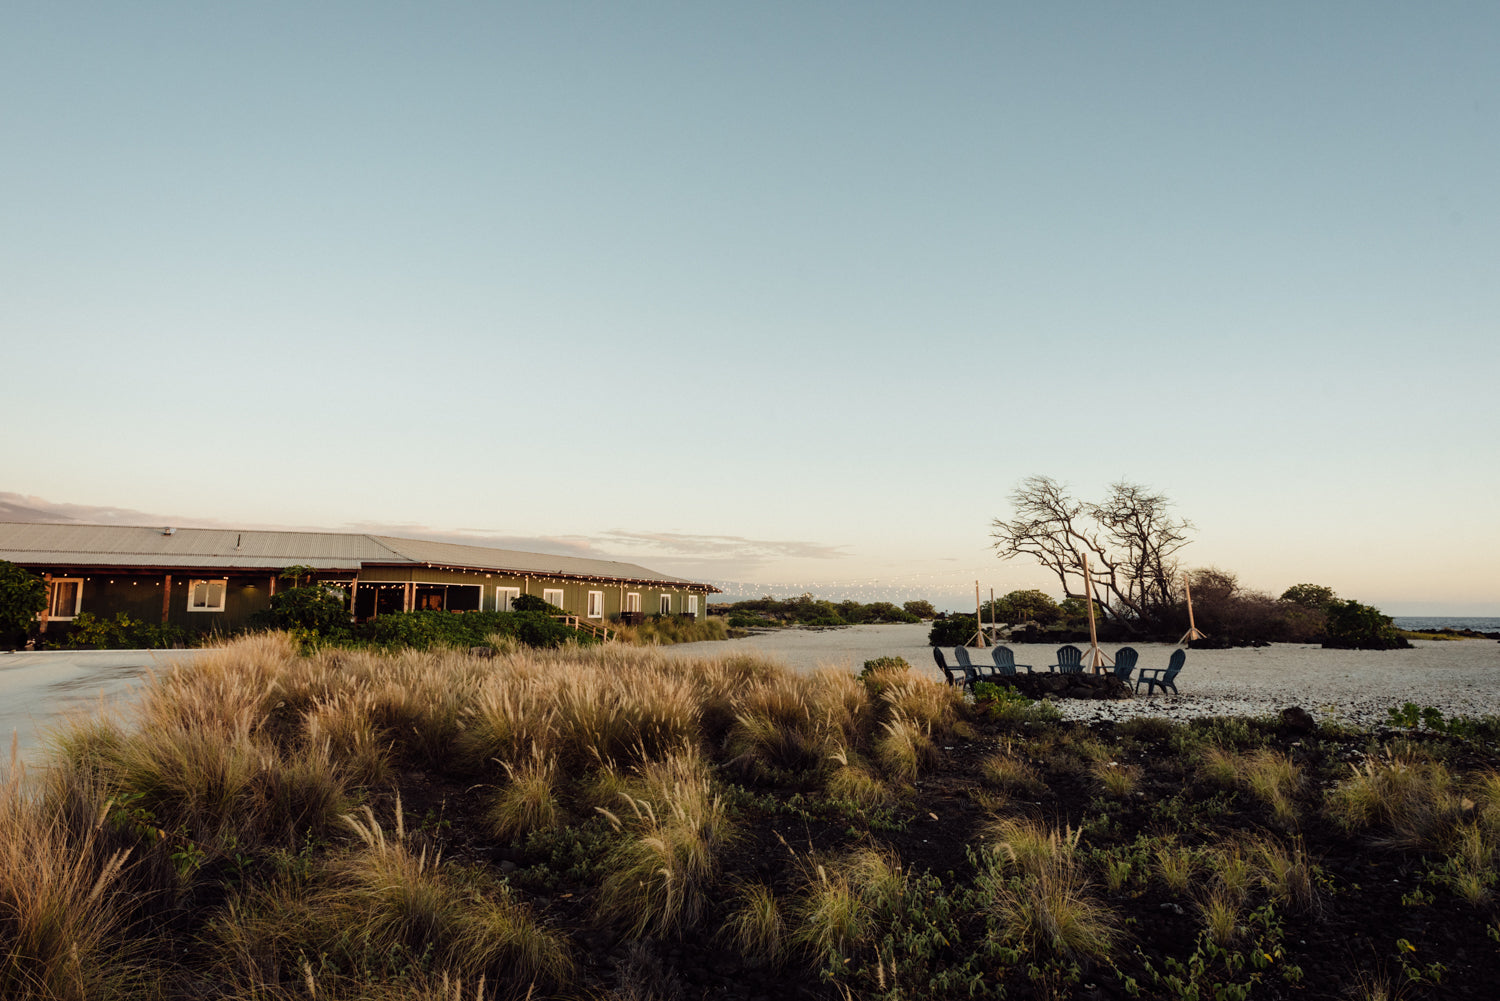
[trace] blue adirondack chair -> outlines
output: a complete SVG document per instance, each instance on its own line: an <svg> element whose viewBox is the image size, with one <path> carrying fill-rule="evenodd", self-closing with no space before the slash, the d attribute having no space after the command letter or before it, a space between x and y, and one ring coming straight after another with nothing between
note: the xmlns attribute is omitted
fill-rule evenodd
<svg viewBox="0 0 1500 1001"><path fill-rule="evenodd" d="M950 686L968 688L970 683L966 677L956 675L947 663L940 648L932 647L935 660Z"/></svg>
<svg viewBox="0 0 1500 1001"><path fill-rule="evenodd" d="M1070 645L1059 647L1056 653L1057 663L1049 666L1049 671L1055 669L1060 673L1072 674L1081 673L1083 669L1082 660L1082 651L1077 647Z"/></svg>
<svg viewBox="0 0 1500 1001"><path fill-rule="evenodd" d="M1115 656L1114 676L1128 685L1131 680L1131 674L1138 662L1138 653L1133 647L1123 647L1118 650Z"/></svg>
<svg viewBox="0 0 1500 1001"><path fill-rule="evenodd" d="M1028 664L1017 664L1014 658L1014 652L1007 646L996 646L992 652L992 656L995 666L995 673L1004 676L1013 676L1018 673L1017 668L1025 668L1028 673L1032 673L1032 666Z"/></svg>
<svg viewBox="0 0 1500 1001"><path fill-rule="evenodd" d="M1186 651L1178 648L1171 656L1167 668L1142 668L1137 676L1136 689L1137 693L1142 683L1148 686L1147 696L1154 694L1155 689L1160 687L1164 693L1169 687L1174 694L1179 694L1175 683L1175 679L1185 663Z"/></svg>
<svg viewBox="0 0 1500 1001"><path fill-rule="evenodd" d="M968 649L964 647L956 647L954 651L958 664L964 671L968 684L971 686L979 681L986 680L986 676L978 665L973 664L970 658Z"/></svg>

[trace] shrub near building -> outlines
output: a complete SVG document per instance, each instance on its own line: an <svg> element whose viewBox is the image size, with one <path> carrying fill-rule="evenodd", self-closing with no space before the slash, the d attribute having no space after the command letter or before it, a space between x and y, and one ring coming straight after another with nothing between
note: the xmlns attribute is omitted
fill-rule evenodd
<svg viewBox="0 0 1500 1001"><path fill-rule="evenodd" d="M17 649L24 644L26 635L37 617L46 607L46 584L42 579L12 563L0 560L0 649Z"/></svg>

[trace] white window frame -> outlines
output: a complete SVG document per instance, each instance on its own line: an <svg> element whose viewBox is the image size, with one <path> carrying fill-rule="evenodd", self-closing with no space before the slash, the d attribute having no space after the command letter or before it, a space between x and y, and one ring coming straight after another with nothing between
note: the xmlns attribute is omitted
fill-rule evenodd
<svg viewBox="0 0 1500 1001"><path fill-rule="evenodd" d="M495 586L495 607L497 611L511 611L513 599L521 595L522 591L521 587Z"/></svg>
<svg viewBox="0 0 1500 1001"><path fill-rule="evenodd" d="M686 611L688 615L696 616L698 612L698 596L694 594L687 596L686 600L687 604Z"/></svg>
<svg viewBox="0 0 1500 1001"><path fill-rule="evenodd" d="M565 591L562 589L544 589L542 595L542 599L560 610L564 608L565 596Z"/></svg>
<svg viewBox="0 0 1500 1001"><path fill-rule="evenodd" d="M187 612L204 612L211 613L224 611L226 605L228 585L228 577L224 578L208 578L190 579L187 588ZM217 606L206 605L200 606L194 606L194 594L199 584L211 585L216 583L222 585ZM207 591L205 597L209 596Z"/></svg>
<svg viewBox="0 0 1500 1001"><path fill-rule="evenodd" d="M664 593L660 595L659 606L659 614L664 615L670 615L672 606L672 595Z"/></svg>
<svg viewBox="0 0 1500 1001"><path fill-rule="evenodd" d="M638 592L627 592L625 596L625 607L621 611L628 612L639 613L641 610L641 594Z"/></svg>
<svg viewBox="0 0 1500 1001"><path fill-rule="evenodd" d="M47 598L48 604L47 620L52 621L70 621L81 611L81 601L84 582L82 578L52 578L49 582ZM72 610L65 615L53 610L57 604L57 584L74 584L74 598Z"/></svg>
<svg viewBox="0 0 1500 1001"><path fill-rule="evenodd" d="M598 619L603 617L603 592L591 590L587 594L587 610L586 617L592 619Z"/></svg>

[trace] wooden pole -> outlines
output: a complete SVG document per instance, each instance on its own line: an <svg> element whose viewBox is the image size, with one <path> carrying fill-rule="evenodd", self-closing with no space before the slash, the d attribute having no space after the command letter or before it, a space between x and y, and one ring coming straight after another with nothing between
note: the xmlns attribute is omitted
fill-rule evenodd
<svg viewBox="0 0 1500 1001"><path fill-rule="evenodd" d="M976 608L976 633L975 637L978 646L984 646L982 617L980 595L980 585L976 579L975 584Z"/></svg>
<svg viewBox="0 0 1500 1001"><path fill-rule="evenodd" d="M169 619L172 584L172 574L165 574L164 579L162 607L161 610L161 624L167 624Z"/></svg>
<svg viewBox="0 0 1500 1001"><path fill-rule="evenodd" d="M1108 659L1102 653L1098 645L1091 576L1089 572L1086 553L1083 558L1083 563L1086 586L1086 597L1090 629L1091 643L1091 661L1090 665L1094 673L1098 675L1100 667L1104 665Z"/></svg>
<svg viewBox="0 0 1500 1001"><path fill-rule="evenodd" d="M41 611L39 618L39 633L45 634L47 630L51 608L55 600L53 579L51 573L47 573L42 576L45 583L46 603Z"/></svg>
<svg viewBox="0 0 1500 1001"><path fill-rule="evenodd" d="M1207 638L1207 634L1203 633L1196 629L1192 604L1190 582L1184 577L1184 584L1188 609L1190 628L1179 641L1178 645L1184 646L1193 639Z"/></svg>

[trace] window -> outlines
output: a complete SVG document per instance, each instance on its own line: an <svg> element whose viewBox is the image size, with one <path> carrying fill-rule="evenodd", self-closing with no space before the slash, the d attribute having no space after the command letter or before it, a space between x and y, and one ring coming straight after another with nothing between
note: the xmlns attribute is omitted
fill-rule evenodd
<svg viewBox="0 0 1500 1001"><path fill-rule="evenodd" d="M688 615L696 617L698 610L698 595L689 595L687 598L687 606L686 610Z"/></svg>
<svg viewBox="0 0 1500 1001"><path fill-rule="evenodd" d="M639 613L641 610L641 597L640 593L630 592L625 595L625 606L623 611Z"/></svg>
<svg viewBox="0 0 1500 1001"><path fill-rule="evenodd" d="M543 589L543 600L561 609L564 603L564 592L560 589Z"/></svg>
<svg viewBox="0 0 1500 1001"><path fill-rule="evenodd" d="M48 618L52 620L70 620L78 614L81 606L82 579L56 578L51 581L48 606Z"/></svg>
<svg viewBox="0 0 1500 1001"><path fill-rule="evenodd" d="M511 611L513 599L521 595L521 589L516 587L496 586L496 611Z"/></svg>
<svg viewBox="0 0 1500 1001"><path fill-rule="evenodd" d="M671 594L662 594L660 597L660 614L668 616L671 612Z"/></svg>
<svg viewBox="0 0 1500 1001"><path fill-rule="evenodd" d="M227 579L213 579L209 580L190 580L187 611L192 612L220 612L224 610L227 587Z"/></svg>
<svg viewBox="0 0 1500 1001"><path fill-rule="evenodd" d="M603 591L589 591L587 597L587 613L586 617L591 619L602 618L603 614Z"/></svg>

